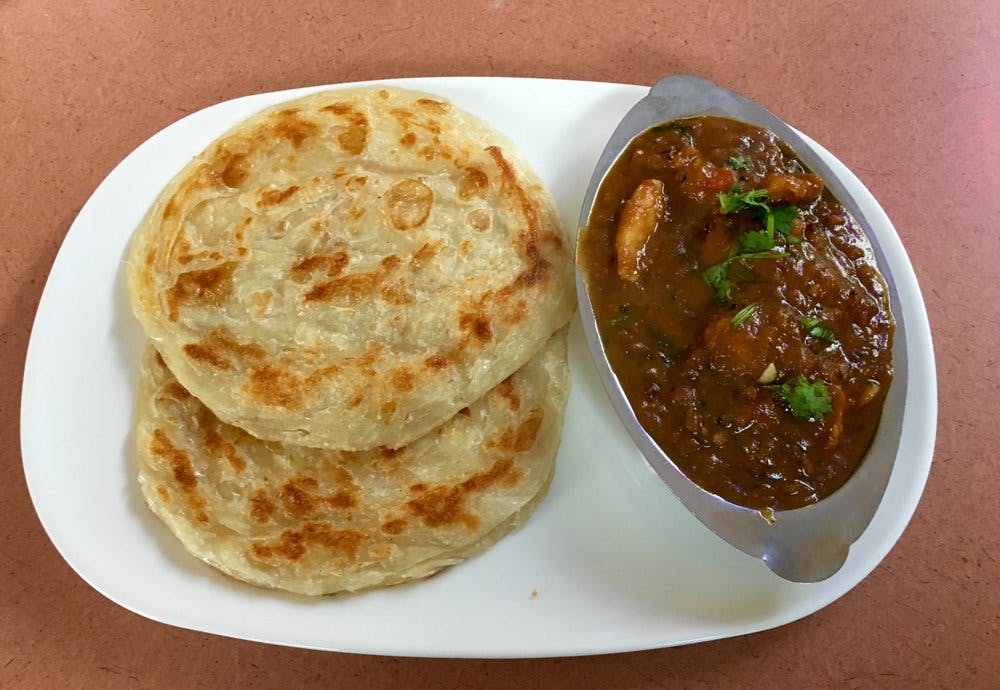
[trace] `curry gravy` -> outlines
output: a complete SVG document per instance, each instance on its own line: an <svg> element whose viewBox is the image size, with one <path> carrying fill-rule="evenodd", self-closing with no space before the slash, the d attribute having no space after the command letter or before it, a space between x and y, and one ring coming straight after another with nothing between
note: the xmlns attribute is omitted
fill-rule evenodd
<svg viewBox="0 0 1000 690"><path fill-rule="evenodd" d="M892 376L893 323L885 283L877 268L870 245L855 220L783 142L767 130L723 118L706 116L677 120L639 134L608 172L597 195L587 228L582 231L577 251L609 362L642 426L680 469L701 487L735 504L757 509L790 509L810 505L839 489L858 467L876 431Z"/></svg>

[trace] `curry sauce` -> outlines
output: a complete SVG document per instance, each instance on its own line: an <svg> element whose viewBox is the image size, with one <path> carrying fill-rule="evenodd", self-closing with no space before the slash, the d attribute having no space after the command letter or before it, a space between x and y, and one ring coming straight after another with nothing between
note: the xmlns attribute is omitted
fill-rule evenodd
<svg viewBox="0 0 1000 690"><path fill-rule="evenodd" d="M855 220L787 146L767 130L720 117L682 118L639 134L606 175L579 243L579 258L608 360L641 424L683 473L703 488L735 504L758 509L790 509L810 505L839 489L859 466L875 434L892 376L893 325L885 283L877 268L869 242Z"/></svg>

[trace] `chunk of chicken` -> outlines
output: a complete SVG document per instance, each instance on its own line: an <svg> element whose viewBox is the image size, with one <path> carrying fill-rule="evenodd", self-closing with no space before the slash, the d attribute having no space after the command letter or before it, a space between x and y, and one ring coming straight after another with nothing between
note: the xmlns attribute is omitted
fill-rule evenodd
<svg viewBox="0 0 1000 690"><path fill-rule="evenodd" d="M648 179L640 183L625 204L619 222L615 240L617 256L617 271L620 278L633 282L637 282L641 269L639 262L641 253L648 239L662 218L665 209L664 186L662 180Z"/></svg>
<svg viewBox="0 0 1000 690"><path fill-rule="evenodd" d="M699 158L692 162L686 169L685 180L682 184L682 188L687 195L695 199L703 202L709 199L714 199L718 194L730 190L736 183L735 171L727 167L718 167Z"/></svg>
<svg viewBox="0 0 1000 690"><path fill-rule="evenodd" d="M820 198L824 188L824 184L818 176L808 173L793 175L770 174L764 179L763 184L768 193L767 200L772 203L778 203L783 202L798 206L810 204Z"/></svg>

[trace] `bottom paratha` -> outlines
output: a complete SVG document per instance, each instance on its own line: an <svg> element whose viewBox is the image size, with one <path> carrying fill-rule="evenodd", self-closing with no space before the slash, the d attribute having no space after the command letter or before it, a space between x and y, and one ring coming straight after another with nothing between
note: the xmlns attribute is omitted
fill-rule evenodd
<svg viewBox="0 0 1000 690"><path fill-rule="evenodd" d="M547 489L553 473L569 385L564 329L552 337L533 359L481 399L433 431L402 448L357 452L330 451L259 440L238 428L224 424L178 383L150 345L141 370L136 436L140 486L148 504L192 554L232 576L254 584L313 595L349 591L425 577L485 549L526 520Z"/></svg>

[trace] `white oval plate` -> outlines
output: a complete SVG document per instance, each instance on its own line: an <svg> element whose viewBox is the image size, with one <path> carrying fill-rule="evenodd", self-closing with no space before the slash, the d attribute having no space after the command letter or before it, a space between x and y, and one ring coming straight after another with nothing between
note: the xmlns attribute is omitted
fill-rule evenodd
<svg viewBox="0 0 1000 690"><path fill-rule="evenodd" d="M919 500L931 463L936 421L936 389L929 327L915 276L889 219L856 177L820 146L816 147L867 210L897 281L908 330L907 351L911 370L900 452L884 499L868 530L852 547L846 564L834 577L817 584L791 584L772 574L762 563L725 544L688 513L645 462L624 431L601 385L577 322L570 334L570 361L574 377L556 476L549 495L526 526L483 554L424 582L344 597L310 599L253 588L227 578L190 556L143 504L133 469L131 429L136 370L144 338L130 311L124 283L124 255L132 231L164 184L193 156L234 123L267 106L329 87L316 87L246 97L212 106L174 123L142 144L112 171L81 210L62 244L40 302L26 358L22 396L21 437L25 476L40 521L61 555L94 588L125 608L163 623L232 637L308 648L378 654L455 657L531 657L590 654L664 647L748 633L785 624L823 608L853 587L879 563L901 534ZM589 177L606 140L629 108L647 92L643 86L510 78L426 78L385 82L441 95L488 122L515 142L553 193L567 228L574 228Z"/></svg>

